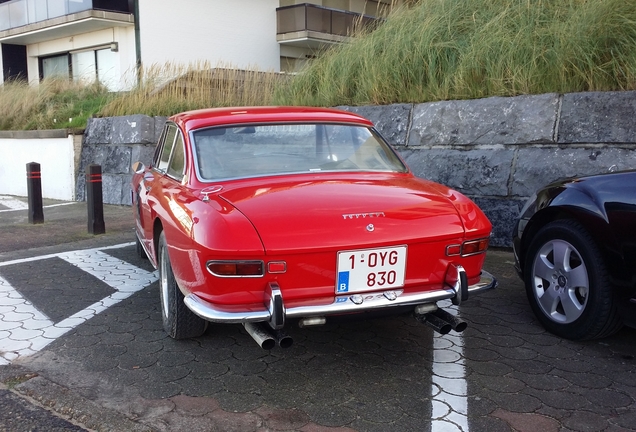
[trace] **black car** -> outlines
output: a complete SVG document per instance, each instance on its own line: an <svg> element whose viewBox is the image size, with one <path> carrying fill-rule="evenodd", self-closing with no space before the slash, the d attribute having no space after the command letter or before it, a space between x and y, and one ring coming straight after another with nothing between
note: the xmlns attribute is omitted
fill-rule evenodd
<svg viewBox="0 0 636 432"><path fill-rule="evenodd" d="M605 337L616 332L625 324L636 328L636 170L559 180L547 185L530 198L522 210L513 233L513 244L517 271L524 281L529 302L536 316L546 329L559 336L575 340L581 340Z"/></svg>

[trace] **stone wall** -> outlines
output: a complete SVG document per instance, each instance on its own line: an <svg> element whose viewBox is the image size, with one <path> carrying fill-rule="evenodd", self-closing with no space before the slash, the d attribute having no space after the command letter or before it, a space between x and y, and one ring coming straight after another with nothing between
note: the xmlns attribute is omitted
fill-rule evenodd
<svg viewBox="0 0 636 432"><path fill-rule="evenodd" d="M416 175L445 184L458 190L475 200L493 222L494 230L491 245L509 247L514 221L527 198L542 185L562 177L636 168L636 129L633 125L636 114L636 92L594 92L561 95L550 94L504 98L496 97L474 100L339 108L358 113L370 119L407 162ZM81 174L89 163L101 163L104 177L104 201L108 203L130 204L130 165L137 159L148 164L165 118L139 116L91 119L87 127L80 166ZM78 175L77 198L84 199L84 176Z"/></svg>
<svg viewBox="0 0 636 432"><path fill-rule="evenodd" d="M156 144L166 119L165 117L151 117L143 115L133 115L122 117L92 118L88 120L83 141L76 187L76 196L78 201L85 201L85 177L86 167L91 164L99 164L102 168L102 187L104 203L130 205L131 201L130 183L132 176L132 164L137 161L141 161L147 164L152 160Z"/></svg>
<svg viewBox="0 0 636 432"><path fill-rule="evenodd" d="M540 187L558 178L636 168L636 92L589 92L560 95L556 94L510 97L494 97L484 99L370 107L339 107L361 114L374 122L379 130L396 148L416 175L436 181L456 189L470 197L481 207L493 223L494 230L491 242L493 246L510 246L514 221L527 198Z"/></svg>

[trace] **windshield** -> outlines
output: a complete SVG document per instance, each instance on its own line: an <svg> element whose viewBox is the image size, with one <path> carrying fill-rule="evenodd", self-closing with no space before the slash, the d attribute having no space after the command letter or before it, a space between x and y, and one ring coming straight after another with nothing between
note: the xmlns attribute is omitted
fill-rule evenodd
<svg viewBox="0 0 636 432"><path fill-rule="evenodd" d="M407 172L406 168L393 151L383 140L366 127L334 124L290 124L286 125L266 125L214 128L199 130L192 133L198 175L203 180L212 180L307 172L358 171Z"/></svg>

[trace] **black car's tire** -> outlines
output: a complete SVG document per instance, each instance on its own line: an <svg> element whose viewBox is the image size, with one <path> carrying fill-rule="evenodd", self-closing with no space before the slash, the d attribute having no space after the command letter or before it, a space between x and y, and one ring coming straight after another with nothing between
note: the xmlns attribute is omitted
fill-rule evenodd
<svg viewBox="0 0 636 432"><path fill-rule="evenodd" d="M201 335L205 332L208 322L193 313L184 303L184 297L178 286L174 276L168 252L165 234L162 232L159 239L159 246L158 250L159 254L159 278L160 294L163 328L169 336L175 339L183 339L197 337Z"/></svg>
<svg viewBox="0 0 636 432"><path fill-rule="evenodd" d="M580 224L572 220L558 220L543 227L531 242L526 255L524 274L527 295L531 306L537 318L547 330L561 337L574 340L594 339L608 336L619 330L622 325L618 315L606 266L599 250L592 238Z"/></svg>
<svg viewBox="0 0 636 432"><path fill-rule="evenodd" d="M137 256L142 259L148 259L148 257L138 237L136 235L135 237L136 243L135 241L136 252Z"/></svg>

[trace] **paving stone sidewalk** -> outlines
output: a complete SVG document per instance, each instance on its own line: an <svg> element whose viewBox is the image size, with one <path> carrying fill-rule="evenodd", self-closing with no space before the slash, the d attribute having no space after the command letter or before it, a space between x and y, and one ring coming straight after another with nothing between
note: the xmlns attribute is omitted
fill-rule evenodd
<svg viewBox="0 0 636 432"><path fill-rule="evenodd" d="M262 432L267 431L422 431L619 432L636 429L636 331L628 329L602 341L572 342L549 335L534 319L521 284L512 267L512 254L507 250L490 250L485 267L499 279L499 288L472 298L459 309L470 326L460 337L452 334L440 338L408 316L329 325L313 329L289 329L296 342L289 350L261 351L240 326L212 326L204 336L188 341L172 341L162 330L156 281L77 326L36 354L0 368L0 405L7 399L17 414L26 401L31 407L54 410L52 422L60 418L74 426L93 430L209 430ZM0 252L0 262L129 242L133 239L130 208L112 207L106 215L106 235L93 237L86 235L85 205L52 207L44 221L67 234L44 236L23 221L7 222L0 212ZM52 278L42 286L55 288L61 279L71 291L87 284L88 277L61 258L41 264ZM0 275L25 294L38 298L30 282L39 269L35 261L0 268ZM99 252L148 272L150 265L135 256L133 245ZM56 321L84 306L68 301L46 311ZM96 287L85 295L92 301L114 291L111 286ZM28 246L9 249L12 241ZM12 236L24 236L22 244Z"/></svg>

